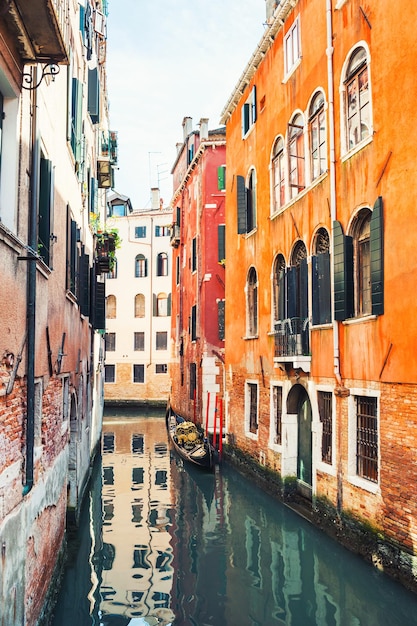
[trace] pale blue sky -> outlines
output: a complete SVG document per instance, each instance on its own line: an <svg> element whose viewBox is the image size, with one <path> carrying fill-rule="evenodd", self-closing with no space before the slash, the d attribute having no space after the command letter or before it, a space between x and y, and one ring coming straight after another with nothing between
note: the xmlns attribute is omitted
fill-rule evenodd
<svg viewBox="0 0 417 626"><path fill-rule="evenodd" d="M172 180L169 174L176 155L176 143L182 142L182 121L185 116L193 117L193 126L196 130L201 117L209 117L209 129L218 128L221 112L264 32L265 12L265 0L212 0L208 2L204 0L111 0L109 3L107 65L111 128L119 132L119 171L116 171L115 190L130 197L135 209L149 207L150 189L159 185L165 206L169 204L172 193Z"/></svg>

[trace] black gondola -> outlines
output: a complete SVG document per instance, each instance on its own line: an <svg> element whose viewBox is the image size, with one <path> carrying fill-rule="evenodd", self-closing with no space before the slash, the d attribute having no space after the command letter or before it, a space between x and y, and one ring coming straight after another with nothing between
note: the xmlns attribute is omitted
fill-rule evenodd
<svg viewBox="0 0 417 626"><path fill-rule="evenodd" d="M170 407L167 408L166 419L168 434L174 448L180 457L193 465L208 471L213 471L216 462L217 454L215 449L199 427L191 421L187 421Z"/></svg>

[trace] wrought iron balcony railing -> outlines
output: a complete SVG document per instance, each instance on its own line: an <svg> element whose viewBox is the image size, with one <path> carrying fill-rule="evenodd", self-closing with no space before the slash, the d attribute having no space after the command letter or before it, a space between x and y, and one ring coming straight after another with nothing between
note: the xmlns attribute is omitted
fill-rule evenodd
<svg viewBox="0 0 417 626"><path fill-rule="evenodd" d="M275 341L275 357L287 357L310 356L310 342L309 319L304 319L296 317L286 319L275 323L274 335Z"/></svg>

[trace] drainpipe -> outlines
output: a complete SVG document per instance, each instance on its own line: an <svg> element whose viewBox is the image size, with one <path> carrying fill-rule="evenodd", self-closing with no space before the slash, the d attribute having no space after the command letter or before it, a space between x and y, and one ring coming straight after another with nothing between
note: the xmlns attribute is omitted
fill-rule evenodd
<svg viewBox="0 0 417 626"><path fill-rule="evenodd" d="M330 206L332 247L334 242L333 229L333 223L336 219L336 175L335 164L336 160L335 153L335 129L334 106L334 88L333 55L334 51L333 44L332 13L332 0L326 0L327 41L327 47L326 51L327 57L328 95L329 125L330 178ZM333 344L334 374L338 384L342 385L340 370L339 339L339 332L338 323L333 317ZM331 263L332 309L334 312L334 262ZM332 262L334 259L334 249L332 252Z"/></svg>
<svg viewBox="0 0 417 626"><path fill-rule="evenodd" d="M31 164L31 189L29 213L29 230L28 243L30 252L28 261L27 278L27 408L26 431L26 470L25 483L23 489L23 496L27 495L33 487L34 465L34 433L35 411L35 349L36 307L37 239L37 213L39 193L39 150L37 108L37 97L36 88L31 92L32 100L31 104L32 110L32 130L31 145L32 149ZM33 84L37 82L37 68L33 67Z"/></svg>

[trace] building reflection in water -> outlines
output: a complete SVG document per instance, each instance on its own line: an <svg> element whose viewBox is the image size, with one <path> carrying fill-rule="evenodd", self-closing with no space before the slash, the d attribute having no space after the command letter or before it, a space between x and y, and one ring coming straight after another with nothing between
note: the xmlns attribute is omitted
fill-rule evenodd
<svg viewBox="0 0 417 626"><path fill-rule="evenodd" d="M159 418L148 417L139 421L128 419L105 419L103 426L103 450L102 459L103 483L102 490L103 512L103 554L100 610L103 622L115 615L132 619L146 617L146 623L169 624L173 621L174 616L171 610L171 594L173 582L172 551L169 528L172 522L172 496L170 488L170 458L164 421Z"/></svg>

